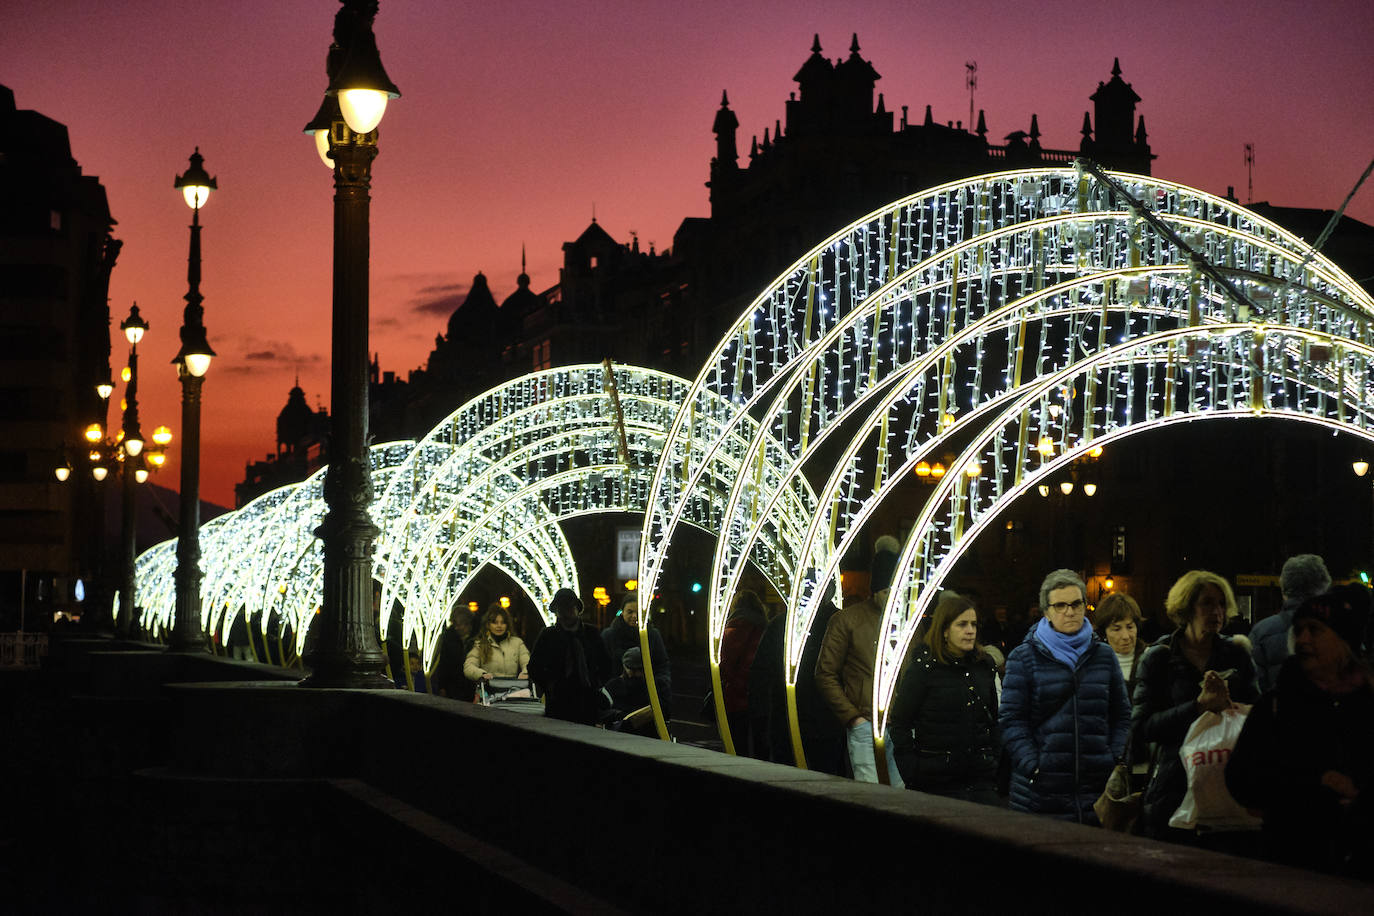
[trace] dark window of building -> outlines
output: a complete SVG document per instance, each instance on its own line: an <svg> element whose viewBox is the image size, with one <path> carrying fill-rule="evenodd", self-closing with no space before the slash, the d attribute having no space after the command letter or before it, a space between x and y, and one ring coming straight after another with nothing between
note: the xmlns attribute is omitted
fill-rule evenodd
<svg viewBox="0 0 1374 916"><path fill-rule="evenodd" d="M21 421L60 419L58 412L59 396L56 390L49 388L27 387L0 388L0 420Z"/></svg>
<svg viewBox="0 0 1374 916"><path fill-rule="evenodd" d="M63 515L58 512L22 510L0 510L0 543L9 543L33 545L62 544L64 540L63 533Z"/></svg>
<svg viewBox="0 0 1374 916"><path fill-rule="evenodd" d="M2 351L7 360L19 361L24 360L59 361L65 360L67 356L66 338L58 329L50 327L38 327L30 325L9 325L0 327L0 340L4 341Z"/></svg>
<svg viewBox="0 0 1374 916"><path fill-rule="evenodd" d="M30 264L0 264L0 294L9 299L42 299L63 300L67 298L66 269L56 265Z"/></svg>
<svg viewBox="0 0 1374 916"><path fill-rule="evenodd" d="M0 450L0 483L12 483L21 482L26 480L28 462L26 450Z"/></svg>

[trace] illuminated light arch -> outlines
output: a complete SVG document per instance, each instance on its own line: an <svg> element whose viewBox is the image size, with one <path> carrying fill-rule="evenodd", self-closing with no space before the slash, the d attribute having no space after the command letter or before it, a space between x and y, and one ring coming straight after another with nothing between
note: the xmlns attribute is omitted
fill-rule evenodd
<svg viewBox="0 0 1374 916"><path fill-rule="evenodd" d="M382 584L383 626L395 602L401 606L404 638L417 637L429 664L452 602L480 568L491 564L511 575L543 612L557 587L577 588L576 567L559 522L584 514L607 511L644 513L667 430L676 418L690 382L649 369L609 366L615 397L607 386L607 365L584 365L537 372L490 391L459 408L419 443L393 443L371 449L374 489L382 493L371 510L379 528L373 574ZM309 614L320 601L322 548L312 531L323 512L323 468L304 482L276 490L204 526L204 566L212 571L201 594L206 628L228 628L240 612L265 631L275 610L281 627L292 626L298 649L303 649ZM719 451L715 476L700 481L687 498L686 523L718 533L727 482L741 476L772 482L780 449L745 421ZM804 480L792 482L772 506L782 523L762 528L746 556L784 594L797 568L825 561L823 545L816 556L802 559L794 552L817 501ZM693 436L722 438L707 416L689 424Z"/></svg>
<svg viewBox="0 0 1374 916"><path fill-rule="evenodd" d="M135 563L135 580L138 584L136 596L139 605L144 609L140 621L141 626L156 640L171 632L172 623L170 610L175 603L174 573L177 562L175 551L176 540L172 539L158 543L137 556ZM118 603L118 593L116 593L115 607Z"/></svg>
<svg viewBox="0 0 1374 916"><path fill-rule="evenodd" d="M422 445L429 450L416 468L396 475L410 491L409 502L392 523L392 542L400 559L385 580L384 609L394 597L407 607L407 632L424 627L427 665L451 604L496 550L529 539L548 515L557 521L600 511L644 513L648 491L661 457L664 436L680 408L689 383L683 379L637 367L613 366L615 399L607 391L604 365L584 365L537 372L484 394L438 425ZM783 592L800 561L792 551L816 500L803 480L777 506L785 523L759 537L747 557ZM721 515L721 483L707 480L688 496L687 524L716 533ZM743 435L728 443L720 462L720 481L738 477L742 468L765 474ZM557 587L571 583L554 579L530 595L543 610ZM518 478L524 482L514 489L501 484ZM704 420L699 434L715 434ZM466 420L475 414L485 422L478 424Z"/></svg>
<svg viewBox="0 0 1374 916"><path fill-rule="evenodd" d="M1374 363L1374 346L1289 325L1236 323L1184 328L1143 336L1102 352L1027 386L960 454L955 466L996 467L993 475L970 478L946 474L925 507L898 561L899 576L885 608L873 696L880 723L886 722L899 668L919 621L938 596L940 582L980 532L994 522L1001 509L1096 446L1106 446L1127 437L1168 425L1265 416L1315 424L1374 442L1374 403L1370 365ZM1037 406L1050 391L1094 384L1124 389L1149 372L1162 376L1149 396L1136 392L1129 405L1105 403L1069 422L1079 433L1073 445L1045 460L1015 446L1017 441L1047 425ZM1209 376L1207 384L1168 384L1168 377L1182 371ZM1206 353L1189 367L1185 347L1205 341ZM1324 357L1315 364L1310 357L1314 351Z"/></svg>
<svg viewBox="0 0 1374 916"><path fill-rule="evenodd" d="M826 586L890 482L926 455L968 434L1018 389L1112 343L1174 327L1245 317L1268 320L1281 313L1297 329L1319 323L1338 338L1368 340L1369 297L1322 257L1310 258L1301 240L1226 201L1157 179L1093 174L1077 169L1004 173L950 184L897 202L849 226L801 259L755 302L722 342L694 384L688 406L701 413L708 395L727 408L714 417L723 430L752 419L794 458L784 477L793 480L826 437L843 429L853 435L819 497L825 511L812 516L799 556L821 537L835 546L828 563L794 578L787 631L788 693L795 722L793 689L800 652ZM720 443L689 438L679 423L671 432L643 534L640 579L652 588L681 509L668 467L685 467L688 482L711 466ZM757 503L759 486L736 479L712 573L711 660L715 676L726 605L738 581L738 552L748 551L756 518L742 509L749 485ZM1028 351L1027 326L1039 333Z"/></svg>

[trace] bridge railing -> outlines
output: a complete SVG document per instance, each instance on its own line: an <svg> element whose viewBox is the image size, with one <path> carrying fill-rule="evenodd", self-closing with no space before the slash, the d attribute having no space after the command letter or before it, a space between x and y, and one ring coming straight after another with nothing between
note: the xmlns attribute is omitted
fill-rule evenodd
<svg viewBox="0 0 1374 916"><path fill-rule="evenodd" d="M48 654L48 635L39 633L11 632L0 634L0 668L35 668L40 666L43 658Z"/></svg>

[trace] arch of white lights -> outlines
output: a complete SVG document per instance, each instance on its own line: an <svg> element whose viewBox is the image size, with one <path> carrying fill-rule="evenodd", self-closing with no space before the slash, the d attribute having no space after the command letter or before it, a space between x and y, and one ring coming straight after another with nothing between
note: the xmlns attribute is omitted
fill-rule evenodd
<svg viewBox="0 0 1374 916"><path fill-rule="evenodd" d="M373 575L381 584L382 627L386 633L393 607L401 607L403 639L417 639L429 667L451 606L479 570L488 564L503 569L542 610L560 586L580 591L571 551L559 523L592 512L644 512L666 434L686 397L689 381L655 371L626 366L582 365L537 372L495 388L457 409L421 441L388 443L371 448L372 483L379 496L372 509L378 531ZM272 627L293 632L297 654L303 651L310 618L322 599L322 545L312 532L323 513L323 468L303 482L269 492L202 527L202 622L213 632L226 632L240 613L265 634ZM727 482L746 474L778 490L774 472L760 463L778 449L747 422L721 444L716 477L701 480L688 493L684 522L708 531L720 530ZM763 528L747 556L780 592L788 591L794 569L826 561L824 541L810 548L821 553L804 559L796 553L807 519L817 510L815 495L803 481L790 484L774 502L780 522ZM149 628L157 633L171 629L175 540L148 550L140 559L140 580L150 600ZM687 425L688 435L723 439L707 418Z"/></svg>
<svg viewBox="0 0 1374 916"><path fill-rule="evenodd" d="M689 381L648 369L590 364L537 372L489 391L439 423L398 470L376 517L386 534L386 545L379 549L378 578L383 582L382 605L385 614L397 602L403 607L406 639L415 633L429 663L453 601L496 552L534 540L542 527L593 512L646 513L648 494L663 455L664 438L686 397ZM775 485L776 469L763 466L760 454L778 452L765 436L761 448L750 450L758 432L747 422L729 435L712 427L709 416L685 422L689 434L722 441L716 476L699 478L685 493L684 523L715 533L720 529L727 483L746 473ZM816 510L816 498L804 480L792 484L776 502L776 523L764 527L746 556L779 591L789 590L794 569L826 560L826 543L813 545L816 556L804 558L796 553L806 521ZM551 574L524 586L538 607L545 608L558 586L575 586L575 573ZM661 734L666 734L656 693L651 691Z"/></svg>
<svg viewBox="0 0 1374 916"><path fill-rule="evenodd" d="M796 759L805 761L795 725L795 684L802 645L844 557L895 484L920 463L954 450L961 457L931 495L905 545L883 620L873 702L881 734L900 664L919 621L969 540L1028 487L1096 446L1167 423L1269 414L1322 423L1368 437L1374 380L1369 371L1371 300L1356 284L1295 236L1226 200L1155 178L1102 172L1082 162L1077 168L1006 172L948 184L890 204L842 230L800 259L760 296L722 340L694 383L659 464L641 545L640 579L653 588L685 509L681 485L720 477L723 442L755 429L746 454L766 456L768 473L731 479L709 592L711 665L716 673L726 612L752 545L780 497L823 456L827 476L795 556L812 557L823 542L827 561L794 572L787 597L787 686ZM722 439L703 437L687 417L709 417Z"/></svg>

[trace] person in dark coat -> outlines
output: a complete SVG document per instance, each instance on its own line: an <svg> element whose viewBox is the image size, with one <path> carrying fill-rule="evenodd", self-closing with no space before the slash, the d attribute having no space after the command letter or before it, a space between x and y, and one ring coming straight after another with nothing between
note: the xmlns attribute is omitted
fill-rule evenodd
<svg viewBox="0 0 1374 916"><path fill-rule="evenodd" d="M651 712L647 681L645 674L641 648L636 646L626 650L622 657L620 673L609 680L602 689L600 721L606 728L651 737L656 735L656 727Z"/></svg>
<svg viewBox="0 0 1374 916"><path fill-rule="evenodd" d="M1000 744L994 664L978 641L977 612L971 600L948 592L935 607L925 638L904 673L895 696L889 721L897 764L907 788L955 798L1000 806L1002 802L996 790L996 775Z"/></svg>
<svg viewBox="0 0 1374 916"><path fill-rule="evenodd" d="M1306 601L1295 611L1292 622L1294 653L1282 666L1274 689L1263 696L1250 713L1225 770L1226 783L1235 801L1263 815L1262 852L1268 859L1374 882L1374 673L1360 655L1370 611L1369 589L1351 584Z"/></svg>
<svg viewBox="0 0 1374 916"><path fill-rule="evenodd" d="M600 636L613 663L623 658L630 648L640 648L639 613L638 598L631 592L624 600L620 611L609 626L601 631ZM661 633L651 624L647 631L653 677L660 700L666 711L671 705L671 663Z"/></svg>
<svg viewBox="0 0 1374 916"><path fill-rule="evenodd" d="M1133 698L1134 742L1156 745L1156 765L1143 799L1143 828L1147 836L1179 842L1196 842L1200 835L1168 827L1168 822L1183 800L1187 790L1187 776L1178 752L1193 722L1205 711L1222 712L1234 702L1253 704L1259 695L1254 666L1248 651L1219 632L1236 601L1226 579L1204 570L1192 570L1180 578L1169 591L1165 603L1168 616L1178 628L1172 635L1162 637L1140 660ZM1209 837L1206 843L1219 849L1227 845L1225 837Z"/></svg>
<svg viewBox="0 0 1374 916"><path fill-rule="evenodd" d="M1130 707L1120 669L1111 649L1097 640L1086 620L1086 588L1081 577L1068 569L1051 572L1041 585L1040 602L1044 615L1007 659L999 716L1003 740L1012 766L1009 805L1015 809L1093 825L1098 823L1093 807L1115 765L1122 756L1130 725Z"/></svg>
<svg viewBox="0 0 1374 916"><path fill-rule="evenodd" d="M1290 557L1284 564L1280 576L1280 585L1283 601L1280 612L1255 623L1249 634L1252 646L1252 657L1256 667L1260 691L1268 691L1274 687L1280 668L1289 655L1289 632L1295 611L1309 598L1324 593L1331 587L1331 578L1322 558L1313 554L1301 554Z"/></svg>
<svg viewBox="0 0 1374 916"><path fill-rule="evenodd" d="M539 694L545 699L545 716L590 725L596 724L599 716L601 689L614 673L611 661L597 631L580 620L583 604L574 592L566 588L557 590L548 608L557 622L542 631L530 656L528 672Z"/></svg>
<svg viewBox="0 0 1374 916"><path fill-rule="evenodd" d="M767 618L763 603L753 591L743 590L736 595L722 634L719 669L723 703L732 740L736 753L761 759L768 759L766 723L755 723L749 713L749 679L760 641L767 625Z"/></svg>
<svg viewBox="0 0 1374 916"><path fill-rule="evenodd" d="M832 601L826 600L820 604L799 659L794 690L799 734L807 769L839 776L844 775L847 755L844 730L836 721L815 683L814 673L823 634L837 609ZM757 707L766 708L769 756L773 762L796 766L788 712L785 646L789 614L779 612L768 624L760 640L749 682L749 703L751 710Z"/></svg>

